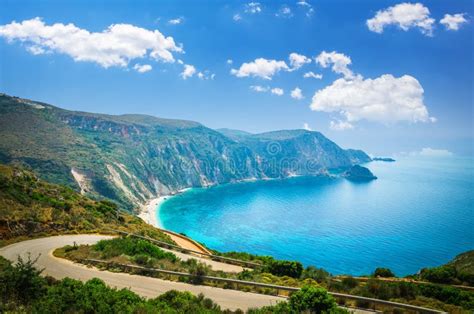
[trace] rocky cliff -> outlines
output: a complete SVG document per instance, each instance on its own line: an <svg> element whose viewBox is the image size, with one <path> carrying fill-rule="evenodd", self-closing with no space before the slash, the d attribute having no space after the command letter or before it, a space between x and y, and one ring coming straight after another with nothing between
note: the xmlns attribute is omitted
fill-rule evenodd
<svg viewBox="0 0 474 314"><path fill-rule="evenodd" d="M0 99L0 161L4 163L19 163L29 167L41 177L56 183L65 184L84 194L97 198L104 197L117 201L129 210L150 198L188 187L198 187L249 179L282 178L297 175L317 175L326 173L326 169L343 168L369 161L370 157L362 151L343 149L320 133L301 130L278 131L260 134L241 132L222 131L222 133L191 121L164 119L143 115L123 115L117 116L70 111L42 103L1 94Z"/></svg>

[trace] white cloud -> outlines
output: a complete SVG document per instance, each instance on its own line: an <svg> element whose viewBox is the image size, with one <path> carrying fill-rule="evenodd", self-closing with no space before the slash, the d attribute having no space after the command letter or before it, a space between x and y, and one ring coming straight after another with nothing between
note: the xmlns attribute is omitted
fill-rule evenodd
<svg viewBox="0 0 474 314"><path fill-rule="evenodd" d="M469 21L464 17L466 13L459 13L461 14L457 14L451 15L449 14L445 14L443 19L440 20L440 23L445 26L446 29L455 31L459 30L460 26L463 24L467 23Z"/></svg>
<svg viewBox="0 0 474 314"><path fill-rule="evenodd" d="M296 3L298 4L298 5L306 7L311 7L311 5L307 2L303 0Z"/></svg>
<svg viewBox="0 0 474 314"><path fill-rule="evenodd" d="M289 68L284 61L268 60L263 58L259 58L251 62L242 64L239 69L232 69L230 74L240 77L250 77L248 76L258 77L269 80L271 80L272 76L279 72L281 70L289 70Z"/></svg>
<svg viewBox="0 0 474 314"><path fill-rule="evenodd" d="M425 148L422 148L421 151L417 151L409 153L408 154L408 155L415 156L434 157L447 157L455 155L447 149L436 149L428 147Z"/></svg>
<svg viewBox="0 0 474 314"><path fill-rule="evenodd" d="M237 22L238 20L239 22L242 18L240 14L234 14L233 16L233 20Z"/></svg>
<svg viewBox="0 0 474 314"><path fill-rule="evenodd" d="M298 5L307 9L306 14L307 17L311 17L314 12L312 5L307 2L303 0L302 1L298 1L297 4Z"/></svg>
<svg viewBox="0 0 474 314"><path fill-rule="evenodd" d="M369 30L378 33L383 33L385 27L389 25L396 25L403 30L407 31L411 28L419 28L422 33L431 37L433 30L433 25L436 21L430 17L430 10L421 3L401 3L383 10L378 11L374 17L366 21Z"/></svg>
<svg viewBox="0 0 474 314"><path fill-rule="evenodd" d="M152 70L152 66L148 64L146 64L142 65L137 63L137 64L134 65L133 69L140 73L144 73Z"/></svg>
<svg viewBox="0 0 474 314"><path fill-rule="evenodd" d="M336 121L330 121L330 129L337 131L342 131L352 129L355 127L350 123L346 121L342 121L338 120Z"/></svg>
<svg viewBox="0 0 474 314"><path fill-rule="evenodd" d="M47 52L46 50L39 46L29 46L25 48L28 50L26 51L28 51L34 55L46 54Z"/></svg>
<svg viewBox="0 0 474 314"><path fill-rule="evenodd" d="M284 90L280 88L272 88L271 91L271 93L278 96L282 96L284 94Z"/></svg>
<svg viewBox="0 0 474 314"><path fill-rule="evenodd" d="M286 6L281 7L277 13L276 12L275 16L285 18L289 18L293 17L293 14L290 8L290 7Z"/></svg>
<svg viewBox="0 0 474 314"><path fill-rule="evenodd" d="M309 131L313 131L313 130L309 125L309 124L305 122L304 124L303 122L303 129Z"/></svg>
<svg viewBox="0 0 474 314"><path fill-rule="evenodd" d="M251 89L256 92L265 92L269 91L269 87L268 86L266 87L259 85L253 85L249 87L251 88L249 89Z"/></svg>
<svg viewBox="0 0 474 314"><path fill-rule="evenodd" d="M297 87L291 91L291 96L292 98L300 100L304 98L302 94L302 90L298 87Z"/></svg>
<svg viewBox="0 0 474 314"><path fill-rule="evenodd" d="M309 78L322 79L323 77L323 75L321 74L317 74L311 71L310 72L306 72L303 76L305 78Z"/></svg>
<svg viewBox="0 0 474 314"><path fill-rule="evenodd" d="M185 63L180 59L178 59L177 62L178 63L182 65Z"/></svg>
<svg viewBox="0 0 474 314"><path fill-rule="evenodd" d="M200 71L197 73L197 77L202 80L213 80L215 78L215 74L210 74L210 71L206 70L204 71Z"/></svg>
<svg viewBox="0 0 474 314"><path fill-rule="evenodd" d="M192 65L185 64L184 66L184 70L183 71L180 75L183 79L186 79L192 77L196 72L196 68Z"/></svg>
<svg viewBox="0 0 474 314"><path fill-rule="evenodd" d="M291 53L289 56L290 64L293 70L299 69L301 67L305 64L310 63L311 61L311 59L303 55L296 53Z"/></svg>
<svg viewBox="0 0 474 314"><path fill-rule="evenodd" d="M184 22L184 18L182 17L178 17L180 18L170 19L168 22L168 24L174 25L178 25L183 23Z"/></svg>
<svg viewBox="0 0 474 314"><path fill-rule="evenodd" d="M172 37L166 37L157 30L153 31L127 24L112 24L105 30L101 32L92 32L79 28L73 24L66 24L59 23L47 25L39 18L34 18L20 23L16 22L0 26L0 36L6 38L9 42L18 41L29 45L29 51L33 53L61 53L72 57L75 61L94 62L105 68L115 66L126 67L132 59L148 57L157 61L174 62L173 52L183 52L183 48L176 44Z"/></svg>
<svg viewBox="0 0 474 314"><path fill-rule="evenodd" d="M374 121L388 124L400 121L417 122L432 122L435 120L430 117L427 109L423 102L423 95L424 91L420 83L414 77L407 75L397 78L389 74L385 74L375 79L363 79L360 75L352 80L342 78L335 81L330 85L314 94L310 108L315 111L328 112L334 112L338 113L350 123L362 120Z"/></svg>
<svg viewBox="0 0 474 314"><path fill-rule="evenodd" d="M253 14L260 13L262 10L261 4L258 2L250 2L245 5L245 12L248 13Z"/></svg>
<svg viewBox="0 0 474 314"><path fill-rule="evenodd" d="M351 63L351 58L343 54L334 51L330 52L322 51L315 59L316 63L320 64L323 68L327 68L328 66L332 65L332 69L335 73L342 74L346 78L353 78L354 74L348 67Z"/></svg>
<svg viewBox="0 0 474 314"><path fill-rule="evenodd" d="M231 59L229 59L225 62L230 65L233 64L233 60Z"/></svg>

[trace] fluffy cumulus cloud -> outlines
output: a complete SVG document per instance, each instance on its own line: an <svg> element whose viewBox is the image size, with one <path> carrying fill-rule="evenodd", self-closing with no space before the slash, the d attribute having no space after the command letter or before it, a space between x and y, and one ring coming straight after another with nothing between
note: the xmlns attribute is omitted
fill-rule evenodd
<svg viewBox="0 0 474 314"><path fill-rule="evenodd" d="M296 87L296 88L292 90L290 96L291 94L291 97L295 99L300 100L304 98L302 94L302 90L298 87Z"/></svg>
<svg viewBox="0 0 474 314"><path fill-rule="evenodd" d="M264 79L271 80L272 76L282 70L288 71L289 69L288 65L284 61L270 60L262 58L258 58L252 62L242 64L239 69L232 69L231 74L239 78L252 76L253 77L259 77Z"/></svg>
<svg viewBox="0 0 474 314"><path fill-rule="evenodd" d="M313 131L313 130L309 125L309 124L305 122L304 124L303 122L303 129L309 131Z"/></svg>
<svg viewBox="0 0 474 314"><path fill-rule="evenodd" d="M183 48L176 44L172 37L165 37L158 29L153 31L128 24L114 24L101 32L92 32L78 27L71 23L67 24L57 23L47 26L39 17L21 22L14 22L0 26L0 36L5 38L10 42L18 41L24 44L30 52L35 54L54 53L60 53L68 55L76 61L93 62L105 68L116 66L121 67L127 67L130 61L139 58L150 58L157 61L168 62L175 62L173 52L179 53L183 52Z"/></svg>
<svg viewBox="0 0 474 314"><path fill-rule="evenodd" d="M344 117L346 122L351 123L361 120L375 121L387 124L394 123L399 121L418 122L435 122L434 118L430 117L427 109L423 101L423 97L424 91L420 83L414 77L407 75L398 78L389 74L385 74L375 79L363 79L360 75L351 80L343 78L336 80L330 85L314 94L310 108L315 111L337 113Z"/></svg>
<svg viewBox="0 0 474 314"><path fill-rule="evenodd" d="M242 18L242 16L241 15L237 13L238 14L234 14L233 17L232 17L235 22L237 22L241 20Z"/></svg>
<svg viewBox="0 0 474 314"><path fill-rule="evenodd" d="M374 17L366 21L369 30L378 33L383 33L385 27L391 25L395 25L406 32L411 28L417 28L424 34L430 36L432 35L433 29L434 19L430 17L430 10L421 3L401 3L383 10L378 11Z"/></svg>
<svg viewBox="0 0 474 314"><path fill-rule="evenodd" d="M284 94L284 90L280 88L272 88L271 91L271 93L278 96L282 96Z"/></svg>
<svg viewBox="0 0 474 314"><path fill-rule="evenodd" d="M260 3L258 2L250 2L245 5L245 11L246 13L255 14L259 13L262 11L262 7Z"/></svg>
<svg viewBox="0 0 474 314"><path fill-rule="evenodd" d="M303 55L296 53L291 53L289 56L290 64L291 68L296 70L303 66L303 65L311 62L311 59Z"/></svg>
<svg viewBox="0 0 474 314"><path fill-rule="evenodd" d="M185 64L184 67L183 72L179 75L185 80L191 77L196 73L196 69L193 65Z"/></svg>
<svg viewBox="0 0 474 314"><path fill-rule="evenodd" d="M444 25L447 30L458 31L461 25L467 23L468 21L465 17L465 13L460 13L458 14L451 15L449 14L445 14L443 18L440 21L441 24Z"/></svg>
<svg viewBox="0 0 474 314"><path fill-rule="evenodd" d="M133 69L140 73L144 73L152 70L152 66L148 64L146 64L142 65L137 63L137 64L134 65Z"/></svg>
<svg viewBox="0 0 474 314"><path fill-rule="evenodd" d="M317 63L324 68L331 66L332 71L336 73L341 74L346 78L350 78L355 77L353 73L348 67L351 63L351 58L343 54L334 51L330 52L322 51L315 59L316 63Z"/></svg>
<svg viewBox="0 0 474 314"><path fill-rule="evenodd" d="M171 19L168 21L168 24L174 25L178 25L183 23L184 22L184 18L182 17L177 17L179 18Z"/></svg>
<svg viewBox="0 0 474 314"><path fill-rule="evenodd" d="M323 77L323 75L321 74L317 74L311 71L304 73L303 77L306 78L322 79Z"/></svg>

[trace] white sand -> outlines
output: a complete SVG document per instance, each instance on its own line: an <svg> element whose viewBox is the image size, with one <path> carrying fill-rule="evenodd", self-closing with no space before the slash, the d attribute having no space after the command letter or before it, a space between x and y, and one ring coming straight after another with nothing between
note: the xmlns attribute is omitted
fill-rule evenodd
<svg viewBox="0 0 474 314"><path fill-rule="evenodd" d="M185 192L191 188L180 189L175 195L166 195L155 198L150 200L145 204L141 207L140 212L138 216L147 223L159 228L164 229L161 223L157 217L159 213L160 205L167 199L176 195Z"/></svg>

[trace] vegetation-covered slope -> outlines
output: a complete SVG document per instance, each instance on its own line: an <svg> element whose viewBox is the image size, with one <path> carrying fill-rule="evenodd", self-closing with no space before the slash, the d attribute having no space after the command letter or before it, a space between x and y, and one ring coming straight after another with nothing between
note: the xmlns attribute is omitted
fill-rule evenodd
<svg viewBox="0 0 474 314"><path fill-rule="evenodd" d="M55 183L62 184L95 198L105 197L116 201L129 210L150 198L187 187L212 185L254 178L281 178L293 175L317 175L325 172L327 168L338 168L369 161L369 157L360 151L342 149L319 133L302 130L282 131L253 135L242 132L238 140L228 137L221 133L190 121L162 119L143 115L126 115L114 116L64 110L50 105L0 94L0 161L7 163L19 163L28 166L41 177Z"/></svg>
<svg viewBox="0 0 474 314"><path fill-rule="evenodd" d="M6 243L10 240L16 238L67 233L85 233L105 231L110 228L145 234L160 240L172 243L170 238L153 227L147 224L137 217L122 211L119 211L117 205L109 201L95 201L81 195L70 188L45 182L39 179L32 173L23 169L0 165L0 245Z"/></svg>

